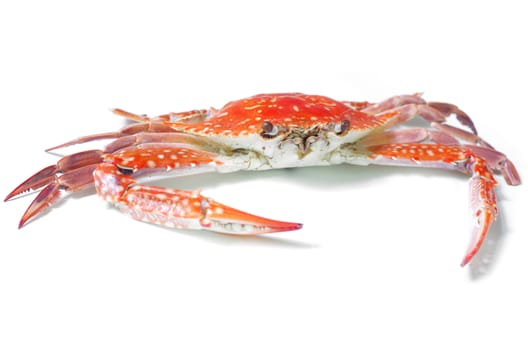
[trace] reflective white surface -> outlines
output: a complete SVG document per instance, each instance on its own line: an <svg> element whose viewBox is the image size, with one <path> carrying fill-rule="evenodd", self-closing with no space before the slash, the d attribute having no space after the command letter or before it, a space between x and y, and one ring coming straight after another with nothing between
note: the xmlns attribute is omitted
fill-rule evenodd
<svg viewBox="0 0 528 350"><path fill-rule="evenodd" d="M341 166L227 174L211 174L162 182L169 186L200 189L219 201L267 217L305 223L301 231L254 237L234 237L206 232L176 231L132 221L94 196L75 196L18 232L18 220L34 196L28 196L0 205L0 349L156 348L303 349L393 348L400 345L410 349L464 347L524 348L528 345L521 320L528 312L526 276L527 257L526 186L507 187L501 177L498 195L501 214L475 263L464 269L459 267L470 233L466 177L444 171L402 168ZM527 54L521 43L528 28L516 7L479 5L479 10L445 2L437 9L406 3L343 7L326 4L296 6L269 2L254 5L208 4L174 6L106 3L83 7L61 2L10 5L2 14L3 52L1 59L2 173L0 192L4 195L34 172L57 160L42 150L81 135L114 130L125 122L106 110L110 106L150 115L221 105L230 100L264 92L295 91L323 94L342 100L377 100L397 94L425 91L424 98L456 103L473 118L481 135L514 160L523 179L527 174L525 147Z"/></svg>

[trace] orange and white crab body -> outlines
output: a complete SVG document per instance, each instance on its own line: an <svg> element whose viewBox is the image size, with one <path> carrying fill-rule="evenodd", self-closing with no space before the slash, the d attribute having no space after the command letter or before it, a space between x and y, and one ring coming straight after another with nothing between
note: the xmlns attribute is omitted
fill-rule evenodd
<svg viewBox="0 0 528 350"><path fill-rule="evenodd" d="M257 234L301 229L301 224L268 219L243 212L202 196L199 191L186 191L139 184L137 178L147 175L185 176L208 172L225 172L342 164L368 165L373 164L441 168L463 172L470 176L470 203L476 222L471 241L461 265L466 265L477 252L497 214L494 172L500 172L510 186L520 184L520 178L512 162L478 136L472 120L453 104L425 101L418 94L393 97L378 103L341 101L322 96L297 93L260 94L231 102L218 110L214 108L167 114L152 118L115 109L115 113L138 122L119 131L82 137L53 148L58 148L99 139L116 139L101 150L91 150L66 156L57 163L38 172L12 191L6 200L29 190L42 189L20 220L20 227L57 201L61 196L94 185L98 194L105 200L114 204L135 219L176 228L203 229L232 234ZM413 128L406 126L405 122L418 116L430 123L429 127ZM468 131L444 123L453 114Z"/></svg>

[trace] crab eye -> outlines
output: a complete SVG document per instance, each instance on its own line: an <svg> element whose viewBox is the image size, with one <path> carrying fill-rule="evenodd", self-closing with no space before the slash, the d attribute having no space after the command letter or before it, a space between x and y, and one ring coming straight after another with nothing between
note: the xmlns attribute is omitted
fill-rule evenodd
<svg viewBox="0 0 528 350"><path fill-rule="evenodd" d="M271 138L275 137L278 133L279 132L279 128L275 125L268 121L264 121L262 125L262 129L261 136L262 136L266 138Z"/></svg>
<svg viewBox="0 0 528 350"><path fill-rule="evenodd" d="M334 128L334 132L338 135L340 135L344 133L349 130L350 126L350 121L348 120L344 120L339 123L336 124Z"/></svg>
<svg viewBox="0 0 528 350"><path fill-rule="evenodd" d="M134 169L132 168L125 167L121 165L117 164L116 163L116 167L119 172L124 175L130 175L134 173Z"/></svg>

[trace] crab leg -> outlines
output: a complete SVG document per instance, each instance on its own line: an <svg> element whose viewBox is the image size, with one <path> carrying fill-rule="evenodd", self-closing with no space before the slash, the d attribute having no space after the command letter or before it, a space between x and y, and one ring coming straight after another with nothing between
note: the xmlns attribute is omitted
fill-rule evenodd
<svg viewBox="0 0 528 350"><path fill-rule="evenodd" d="M470 204L472 212L476 220L471 239L461 265L466 265L478 251L492 223L496 218L497 214L496 199L494 189L497 183L486 161L470 149L463 146L455 146L428 144L407 143L403 144L391 144L367 146L367 149L370 153L369 157L373 164L445 168L471 174L470 185Z"/></svg>
<svg viewBox="0 0 528 350"><path fill-rule="evenodd" d="M476 136L477 131L470 117L456 106L452 104L441 102L428 102L421 98L421 94L415 94L411 95L407 95L395 96L375 104L368 104L366 108L361 109L362 113L375 114L397 111L400 113L400 117L395 120L400 123L410 119L415 116L419 115L426 120L430 122L437 122L442 123L450 115L454 114L459 122L470 129Z"/></svg>
<svg viewBox="0 0 528 350"><path fill-rule="evenodd" d="M496 150L479 137L457 128L450 126L433 123L433 126L439 130L435 130L424 128L414 128L394 130L389 130L366 137L359 143L364 147L376 145L392 144L415 143L429 141L441 145L457 145L471 150L476 155L485 160L490 168L496 171L500 171L504 177L507 184L515 186L521 183L520 176L512 162L502 153ZM459 139L472 143L470 144L460 144Z"/></svg>
<svg viewBox="0 0 528 350"><path fill-rule="evenodd" d="M427 141L431 141L438 144L455 145L461 144L457 139L449 134L437 130L433 130L426 128L407 128L409 129L388 130L372 134L365 137L360 141L363 146L370 145L388 144L397 143L415 143Z"/></svg>
<svg viewBox="0 0 528 350"><path fill-rule="evenodd" d="M155 117L151 118L144 115L140 115L117 108L112 110L113 113L131 120L142 122L175 122L188 124L192 124L200 122L206 119L212 115L216 110L212 108L209 110L205 109L201 109L182 112L173 112Z"/></svg>
<svg viewBox="0 0 528 350"><path fill-rule="evenodd" d="M125 127L116 132L109 132L83 136L49 148L45 151L52 151L57 149L98 140L109 139L118 139L137 135L143 133L174 133L174 129L168 124L175 122L188 124L197 123L211 116L217 110L213 109L207 110L203 109L199 110L193 110L185 112L171 113L152 118L142 115L138 115L118 108L110 110L115 114L137 122L139 122Z"/></svg>
<svg viewBox="0 0 528 350"><path fill-rule="evenodd" d="M99 165L94 172L95 185L98 193L103 199L115 205L134 219L164 226L191 229L203 229L217 232L235 234L258 234L301 229L301 224L268 219L250 214L230 207L203 196L197 191L188 191L137 184L135 179L128 175L135 172L148 171L158 171L178 167L182 171L186 169L190 170L199 167L214 169L222 164L212 154L201 150L180 148L161 148L133 149L124 150L116 155L109 155L105 157L106 162Z"/></svg>
<svg viewBox="0 0 528 350"><path fill-rule="evenodd" d="M61 148L63 148L79 144L81 144L93 141L107 139L118 139L123 137L136 135L142 133L164 133L173 132L173 129L165 125L160 123L156 123L142 122L143 123L138 123L127 126L116 132L109 132L103 133L84 136L80 137L58 145L52 147L45 150L48 152Z"/></svg>

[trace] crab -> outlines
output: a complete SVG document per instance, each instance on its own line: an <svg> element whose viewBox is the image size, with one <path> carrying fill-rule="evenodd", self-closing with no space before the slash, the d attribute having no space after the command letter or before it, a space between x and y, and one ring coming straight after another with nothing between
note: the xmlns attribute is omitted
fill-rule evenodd
<svg viewBox="0 0 528 350"><path fill-rule="evenodd" d="M19 229L68 194L94 186L98 195L104 200L113 204L134 219L175 228L212 230L221 233L251 235L300 229L303 224L269 219L235 209L202 195L200 191L188 191L147 185L137 182L138 177L153 175L186 176L209 172L228 172L342 164L366 165L370 164L438 168L458 171L470 175L470 205L475 222L470 242L461 264L466 265L478 251L498 213L494 189L498 183L493 173L501 173L508 185L520 185L520 177L511 161L479 136L470 117L453 104L425 101L420 94L394 96L378 103L339 101L323 96L298 93L275 93L258 95L228 103L220 109L213 108L166 114L151 118L117 109L112 112L136 122L117 131L81 137L51 148L47 151L96 140L114 139L101 150L90 150L64 156L54 165L48 166L29 178L7 195L6 201L30 190L41 190L20 219ZM404 122L420 116L426 123L423 127L413 127ZM445 124L450 116L457 116L460 127Z"/></svg>

